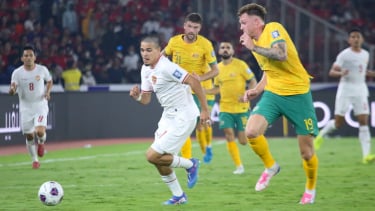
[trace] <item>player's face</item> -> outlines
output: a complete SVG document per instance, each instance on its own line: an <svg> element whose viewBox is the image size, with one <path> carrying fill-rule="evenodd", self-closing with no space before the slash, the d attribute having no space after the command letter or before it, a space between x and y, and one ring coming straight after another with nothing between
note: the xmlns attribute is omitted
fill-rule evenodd
<svg viewBox="0 0 375 211"><path fill-rule="evenodd" d="M359 32L351 32L348 39L348 43L349 43L351 47L355 48L359 48L361 47L364 40L363 41L363 37L361 33Z"/></svg>
<svg viewBox="0 0 375 211"><path fill-rule="evenodd" d="M249 16L248 14L244 13L243 14L239 16L240 29L245 33L249 35L252 39L253 38L256 36L257 23L257 17L253 15Z"/></svg>
<svg viewBox="0 0 375 211"><path fill-rule="evenodd" d="M184 23L184 28L185 38L189 41L195 41L197 36L199 33L201 29L201 25L200 23L196 23L189 21L188 21Z"/></svg>
<svg viewBox="0 0 375 211"><path fill-rule="evenodd" d="M161 53L161 51L160 47L156 47L158 46L154 43L152 42L143 42L145 41L141 42L140 49L141 56L144 64L148 66L151 65L151 66L155 65L160 57Z"/></svg>
<svg viewBox="0 0 375 211"><path fill-rule="evenodd" d="M33 67L35 63L36 57L33 51L31 50L24 50L23 54L21 58L21 60L27 68L28 67Z"/></svg>
<svg viewBox="0 0 375 211"><path fill-rule="evenodd" d="M222 42L220 45L219 50L219 52L218 52L220 56L222 56L223 59L227 59L231 57L231 55L232 57L234 52L233 47L230 43L226 42Z"/></svg>

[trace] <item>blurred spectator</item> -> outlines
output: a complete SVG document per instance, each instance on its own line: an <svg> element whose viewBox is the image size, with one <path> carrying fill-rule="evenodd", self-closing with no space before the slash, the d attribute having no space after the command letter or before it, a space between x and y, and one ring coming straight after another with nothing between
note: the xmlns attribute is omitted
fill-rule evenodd
<svg viewBox="0 0 375 211"><path fill-rule="evenodd" d="M83 80L83 84L89 86L95 86L96 84L96 80L92 73L91 68L92 70L92 64L89 62L84 66L82 78Z"/></svg>
<svg viewBox="0 0 375 211"><path fill-rule="evenodd" d="M144 34L158 33L160 28L160 22L157 13L151 11L150 18L144 22L141 29L141 33Z"/></svg>
<svg viewBox="0 0 375 211"><path fill-rule="evenodd" d="M62 19L62 27L68 29L71 34L74 34L78 32L79 25L78 21L78 17L76 12L74 9L74 4L69 2L67 8L63 14Z"/></svg>
<svg viewBox="0 0 375 211"><path fill-rule="evenodd" d="M107 27L106 25L106 31L102 38L102 42L101 46L100 46L103 51L103 53L111 57L113 56L116 49L116 43L114 29L114 25L110 23Z"/></svg>
<svg viewBox="0 0 375 211"><path fill-rule="evenodd" d="M61 84L62 82L61 78L63 70L60 66L56 64L52 64L51 67L47 68L50 70L51 77L52 75L53 84Z"/></svg>
<svg viewBox="0 0 375 211"><path fill-rule="evenodd" d="M169 39L174 35L175 29L172 24L171 20L167 20L165 21L164 21L159 29L159 33L161 36L161 42L164 43L168 43Z"/></svg>
<svg viewBox="0 0 375 211"><path fill-rule="evenodd" d="M112 83L118 84L123 83L124 77L124 70L121 66L121 58L117 57L113 57L111 61L111 66L107 69L109 81Z"/></svg>
<svg viewBox="0 0 375 211"><path fill-rule="evenodd" d="M80 86L82 83L82 75L81 71L77 68L76 69L75 63L73 59L69 59L67 62L67 69L66 69L62 72L61 77L62 81L61 81L65 91L78 91L80 90Z"/></svg>
<svg viewBox="0 0 375 211"><path fill-rule="evenodd" d="M27 19L25 20L24 25L25 30L30 31L34 31L34 24L39 21L37 18L37 16L35 12L33 11L29 11L29 14Z"/></svg>
<svg viewBox="0 0 375 211"><path fill-rule="evenodd" d="M139 54L135 52L135 48L132 44L130 47L129 45L128 51L123 60L123 66L125 70L125 78L127 82L134 83L139 83L140 81L140 58Z"/></svg>
<svg viewBox="0 0 375 211"><path fill-rule="evenodd" d="M93 17L93 9L90 9L86 15L83 19L81 24L81 28L82 34L85 39L93 40L95 37L95 32L96 22L94 18Z"/></svg>

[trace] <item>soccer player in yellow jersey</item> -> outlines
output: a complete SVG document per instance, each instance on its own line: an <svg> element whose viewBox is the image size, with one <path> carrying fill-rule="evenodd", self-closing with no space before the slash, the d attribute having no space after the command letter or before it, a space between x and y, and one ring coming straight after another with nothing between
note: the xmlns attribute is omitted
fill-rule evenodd
<svg viewBox="0 0 375 211"><path fill-rule="evenodd" d="M240 42L253 53L263 72L263 77L255 88L247 90L244 96L244 100L250 100L258 96L263 92L261 99L253 109L247 124L245 132L254 151L261 159L264 163L265 169L256 184L255 191L261 191L267 187L271 178L279 172L280 167L272 156L266 139L264 134L268 126L281 116L285 116L294 126L296 132L304 170L306 175L306 179L305 190L299 204L310 204L314 203L316 192L316 188L318 164L318 159L314 151L313 144L313 139L318 133L317 122L310 89L310 83L311 77L307 72L301 63L295 46L284 27L280 23L274 22L265 24L266 9L263 6L253 3L242 6L239 10L238 15L240 24L240 28L243 32L240 38Z"/></svg>
<svg viewBox="0 0 375 211"><path fill-rule="evenodd" d="M196 13L190 13L185 17L184 24L184 34L177 35L171 38L163 51L163 54L171 57L173 62L176 63L200 80L203 88L208 89L213 88L212 80L218 73L217 61L214 49L211 42L207 39L199 34L202 27L202 17ZM212 127L209 125L202 126L197 123L196 133L196 137L199 143L204 156L203 160L205 163L209 163L213 157L211 145L212 139ZM192 158L191 141L190 136L181 150L182 157L187 158ZM215 102L215 95L207 95L206 98L211 111L212 107ZM199 101L193 92L193 96L199 108L200 108Z"/></svg>
<svg viewBox="0 0 375 211"><path fill-rule="evenodd" d="M240 143L244 145L248 143L245 133L245 128L249 115L249 102L243 102L242 97L246 90L246 86L253 88L256 86L257 82L252 71L244 61L233 57L234 52L233 45L229 42L221 42L219 48L218 52L222 59L222 61L218 64L219 72L218 76L215 77L214 82L214 88L206 91L206 93L212 94L216 94L220 93L220 108L219 119L220 121L219 128L223 130L227 141L227 149L236 167L234 174L240 174L244 173L244 168L240 156L240 152L235 141L235 130L237 130L237 136Z"/></svg>

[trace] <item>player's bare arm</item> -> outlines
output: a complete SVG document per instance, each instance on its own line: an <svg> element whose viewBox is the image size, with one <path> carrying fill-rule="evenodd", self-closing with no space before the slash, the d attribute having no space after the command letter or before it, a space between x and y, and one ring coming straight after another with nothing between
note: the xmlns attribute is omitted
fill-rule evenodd
<svg viewBox="0 0 375 211"><path fill-rule="evenodd" d="M246 102L250 99L246 98L246 101L245 101L245 97L246 93L248 90L253 90L254 91L249 91L250 96L255 95L253 94L257 94L254 96L258 96L258 91L255 90L255 89L257 85L258 84L256 79L254 78L252 78L248 83L248 89L247 91L245 91L245 95L240 97L239 100L239 102L245 102ZM255 93L252 93L253 92Z"/></svg>
<svg viewBox="0 0 375 211"><path fill-rule="evenodd" d="M265 48L254 45L254 47L252 51L264 56L275 60L284 61L287 59L287 52L286 43L284 42L278 42L274 44L273 44L271 48Z"/></svg>
<svg viewBox="0 0 375 211"><path fill-rule="evenodd" d="M141 91L138 85L136 85L132 87L129 94L132 98L140 103L145 105L150 103L151 101L151 93L145 92L141 92Z"/></svg>
<svg viewBox="0 0 375 211"><path fill-rule="evenodd" d="M210 125L210 118L209 111L206 98L202 87L199 81L194 77L190 75L185 79L184 83L189 85L198 98L201 105L201 111L200 118L201 124L205 124L209 123Z"/></svg>
<svg viewBox="0 0 375 211"><path fill-rule="evenodd" d="M219 86L214 86L214 87L210 89L206 89L204 90L205 94L214 95L219 94L220 93L220 89Z"/></svg>
<svg viewBox="0 0 375 211"><path fill-rule="evenodd" d="M251 51L255 52L268 58L275 59L273 60L285 61L287 58L287 47L285 42L284 41L280 41L275 43L270 47L272 48L265 48L255 45L253 40L250 38L248 34L244 33L243 33L240 38L240 43L244 46Z"/></svg>
<svg viewBox="0 0 375 211"><path fill-rule="evenodd" d="M211 64L210 66L211 70L200 76L199 75L199 80L201 81L210 80L208 79L213 79L215 77L219 74L219 70L217 64L215 63L216 64Z"/></svg>
<svg viewBox="0 0 375 211"><path fill-rule="evenodd" d="M371 77L375 77L375 71L371 70L367 70L369 71L366 71L366 76Z"/></svg>
<svg viewBox="0 0 375 211"><path fill-rule="evenodd" d="M15 83L13 83L15 82L11 83L9 90L9 94L12 95L14 95L16 92L17 87Z"/></svg>
<svg viewBox="0 0 375 211"><path fill-rule="evenodd" d="M49 81L47 81L46 86L45 98L46 100L50 100L50 93L53 85L53 81L51 80Z"/></svg>
<svg viewBox="0 0 375 211"><path fill-rule="evenodd" d="M266 72L263 72L263 75L261 80L256 85L256 86L247 90L246 91L243 97L243 102L247 102L255 98L260 95L263 91L266 85L267 81L266 76Z"/></svg>
<svg viewBox="0 0 375 211"><path fill-rule="evenodd" d="M331 77L341 77L347 75L349 71L347 70L341 70L343 69L339 66L335 64L333 64L330 70L329 75Z"/></svg>

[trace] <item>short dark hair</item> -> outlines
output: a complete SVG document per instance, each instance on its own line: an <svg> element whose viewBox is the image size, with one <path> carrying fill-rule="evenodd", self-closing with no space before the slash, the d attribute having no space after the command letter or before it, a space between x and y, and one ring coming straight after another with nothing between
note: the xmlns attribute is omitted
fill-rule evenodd
<svg viewBox="0 0 375 211"><path fill-rule="evenodd" d="M36 56L36 53L34 47L31 45L25 45L22 50L23 51L19 52L21 57L22 57L25 50L31 50Z"/></svg>
<svg viewBox="0 0 375 211"><path fill-rule="evenodd" d="M185 22L190 21L194 23L197 23L202 24L203 20L200 14L196 13L192 13L188 14L185 18Z"/></svg>
<svg viewBox="0 0 375 211"><path fill-rule="evenodd" d="M30 45L27 45L23 47L23 50L32 50L35 54L35 52L34 48Z"/></svg>
<svg viewBox="0 0 375 211"><path fill-rule="evenodd" d="M353 32L355 32L362 33L360 29L358 28L353 28L348 31L348 35L349 35Z"/></svg>
<svg viewBox="0 0 375 211"><path fill-rule="evenodd" d="M157 47L161 48L161 42L159 37L155 35L149 35L144 37L141 39L141 43L142 42L154 43L156 46Z"/></svg>
<svg viewBox="0 0 375 211"><path fill-rule="evenodd" d="M266 9L262 6L258 4L254 3L250 3L250 4L245 5L240 8L237 13L238 16L240 16L245 13L249 15L255 15L259 17L264 21L267 13Z"/></svg>

